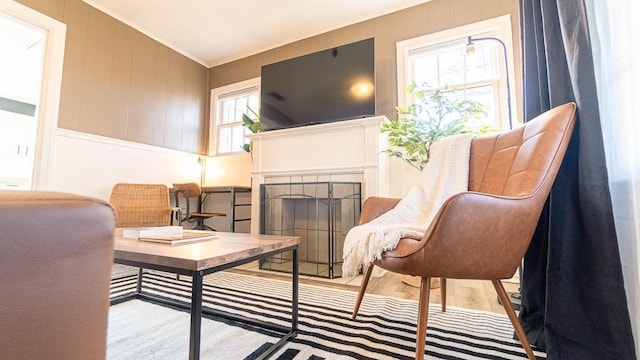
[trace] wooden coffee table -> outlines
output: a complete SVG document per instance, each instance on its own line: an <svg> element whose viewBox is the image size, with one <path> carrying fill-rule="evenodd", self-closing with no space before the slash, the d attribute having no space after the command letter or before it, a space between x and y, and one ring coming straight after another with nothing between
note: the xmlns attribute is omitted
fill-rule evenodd
<svg viewBox="0 0 640 360"><path fill-rule="evenodd" d="M217 232L218 238L209 240L177 245L170 245L122 238L122 229L116 229L115 241L114 262L141 268L139 272L136 292L118 297L111 300L112 305L135 298L145 298L166 303L168 302L144 291L142 281L142 268L164 271L192 277L191 305L178 302L170 302L171 305L190 309L191 318L190 333L189 359L194 360L200 357L201 318L203 313L234 320L283 333L282 338L262 354L258 359L266 359L291 338L296 336L298 323L298 246L301 238L294 236L283 236ZM210 309L202 306L203 277L208 274L227 269L286 251L292 251L292 287L291 328Z"/></svg>

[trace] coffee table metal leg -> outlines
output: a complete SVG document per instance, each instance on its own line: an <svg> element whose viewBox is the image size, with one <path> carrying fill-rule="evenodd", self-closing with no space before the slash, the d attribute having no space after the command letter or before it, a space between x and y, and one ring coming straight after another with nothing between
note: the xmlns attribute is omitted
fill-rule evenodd
<svg viewBox="0 0 640 360"><path fill-rule="evenodd" d="M292 320L291 329L293 333L296 333L298 328L298 303L299 301L298 296L299 276L298 253L298 249L296 246L292 251L293 264L292 285Z"/></svg>
<svg viewBox="0 0 640 360"><path fill-rule="evenodd" d="M136 291L137 294L141 294L142 290L142 282L143 272L143 268L139 267L141 268L138 268L137 282Z"/></svg>
<svg viewBox="0 0 640 360"><path fill-rule="evenodd" d="M194 272L192 279L192 287L191 308L190 312L191 316L190 337L189 356L189 360L198 360L200 357L200 348L201 328L202 312L203 272Z"/></svg>

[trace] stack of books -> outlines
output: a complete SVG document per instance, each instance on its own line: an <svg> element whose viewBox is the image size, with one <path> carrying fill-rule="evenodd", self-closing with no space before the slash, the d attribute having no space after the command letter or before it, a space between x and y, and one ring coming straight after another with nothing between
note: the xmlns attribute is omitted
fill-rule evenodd
<svg viewBox="0 0 640 360"><path fill-rule="evenodd" d="M180 226L162 226L158 227L125 228L123 228L123 238L135 239L142 241L155 242L169 244L173 245L193 242L213 239L217 237L216 233L211 231L189 230L185 230Z"/></svg>

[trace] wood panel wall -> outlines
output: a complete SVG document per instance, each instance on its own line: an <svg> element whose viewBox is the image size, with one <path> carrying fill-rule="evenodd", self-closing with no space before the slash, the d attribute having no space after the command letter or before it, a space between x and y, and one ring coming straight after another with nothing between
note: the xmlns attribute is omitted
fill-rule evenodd
<svg viewBox="0 0 640 360"><path fill-rule="evenodd" d="M397 119L395 108L397 104L396 53L396 42L507 14L511 14L516 75L517 101L521 105L521 70L519 34L519 8L517 0L434 0L427 3L342 28L218 66L212 67L209 72L210 89L260 76L260 66L371 37L375 37L376 91L376 100L377 114L386 116L390 119Z"/></svg>
<svg viewBox="0 0 640 360"><path fill-rule="evenodd" d="M195 153L206 153L208 94L208 69L123 23L79 0L15 0L67 25L67 32L58 127L103 136Z"/></svg>
<svg viewBox="0 0 640 360"><path fill-rule="evenodd" d="M395 42L506 14L511 14L516 64L517 102L521 105L521 77L518 0L436 0L397 12L345 27L208 69L80 0L15 0L68 25L67 32L59 121L58 126L62 128L190 152L205 153L208 128L208 90L240 81L260 76L260 66L371 37L376 39L376 104L378 114L396 119L397 88Z"/></svg>

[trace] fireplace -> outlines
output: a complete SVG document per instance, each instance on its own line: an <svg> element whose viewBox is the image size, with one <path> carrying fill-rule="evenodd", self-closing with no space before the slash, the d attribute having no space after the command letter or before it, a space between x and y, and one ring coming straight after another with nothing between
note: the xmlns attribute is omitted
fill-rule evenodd
<svg viewBox="0 0 640 360"><path fill-rule="evenodd" d="M332 182L334 188L339 183L358 183L359 189L358 207L358 217L362 199L372 196L389 196L388 181L388 155L382 151L387 147L387 135L379 132L380 124L389 121L384 115L366 118L257 133L248 136L253 142L252 167L252 219L263 219L262 209L261 189L263 185L300 184L295 186L318 186L319 193ZM282 198L283 211L295 207L310 209L316 207L316 200L288 199ZM251 232L257 234L268 230L261 227L261 221L252 221ZM318 196L317 205L320 210L324 205L328 197ZM344 200L339 202L340 212L346 204ZM338 240L335 245L342 250ZM323 210L328 213L328 208Z"/></svg>
<svg viewBox="0 0 640 360"><path fill-rule="evenodd" d="M281 183L261 185L261 202L260 234L299 236L301 240L298 254L300 274L330 278L341 277L342 252L346 233L359 222L361 207L361 184L356 182L308 182L304 183ZM287 272L292 272L291 253L288 252L260 260L260 269Z"/></svg>

